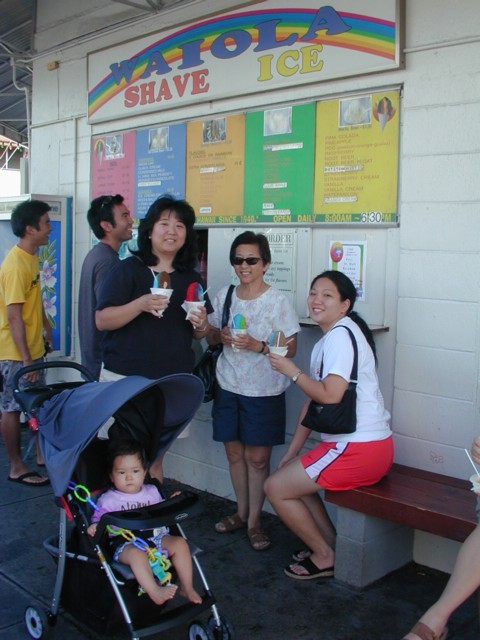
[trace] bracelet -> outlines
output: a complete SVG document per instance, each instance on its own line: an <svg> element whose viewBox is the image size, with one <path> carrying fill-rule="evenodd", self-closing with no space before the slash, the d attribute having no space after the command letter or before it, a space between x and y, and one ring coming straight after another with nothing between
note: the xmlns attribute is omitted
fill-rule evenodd
<svg viewBox="0 0 480 640"><path fill-rule="evenodd" d="M202 332L206 331L208 326L208 322L201 328L199 327L195 329L198 332Z"/></svg>
<svg viewBox="0 0 480 640"><path fill-rule="evenodd" d="M266 353L265 352L266 346L267 348L267 344L266 342L262 340L262 346L261 350L257 353L262 354Z"/></svg>
<svg viewBox="0 0 480 640"><path fill-rule="evenodd" d="M303 371L302 370L298 370L291 378L292 382L296 384L298 379L303 373Z"/></svg>

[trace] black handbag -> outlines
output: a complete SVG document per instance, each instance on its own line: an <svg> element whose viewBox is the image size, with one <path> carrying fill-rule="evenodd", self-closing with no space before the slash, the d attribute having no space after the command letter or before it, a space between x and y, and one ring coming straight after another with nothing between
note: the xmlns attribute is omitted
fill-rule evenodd
<svg viewBox="0 0 480 640"><path fill-rule="evenodd" d="M309 405L301 424L306 427L315 431L330 434L347 434L355 432L356 428L356 401L357 397L356 390L358 371L358 350L355 338L351 330L343 325L333 328L335 329L341 327L347 330L350 336L354 352L354 359L349 384L340 403L322 404L312 400ZM323 357L320 372L320 378L322 378L323 372Z"/></svg>
<svg viewBox="0 0 480 640"><path fill-rule="evenodd" d="M214 397L216 382L216 366L218 358L222 352L223 348L223 343L208 346L195 366L192 373L197 376L202 382L205 388L205 392L203 402L205 403L211 401ZM222 316L222 328L228 325L232 294L235 286L230 284L225 300Z"/></svg>

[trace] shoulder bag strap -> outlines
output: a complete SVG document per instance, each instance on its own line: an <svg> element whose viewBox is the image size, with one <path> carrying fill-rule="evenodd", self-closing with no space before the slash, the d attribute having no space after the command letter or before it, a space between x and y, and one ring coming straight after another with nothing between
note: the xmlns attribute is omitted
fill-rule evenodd
<svg viewBox="0 0 480 640"><path fill-rule="evenodd" d="M354 359L350 378L350 382L357 384L358 380L358 349L356 340L352 331L347 327L343 325L339 325L333 328L343 328L347 330L349 334L352 344L354 352ZM321 379L323 376L323 354L319 375Z"/></svg>
<svg viewBox="0 0 480 640"><path fill-rule="evenodd" d="M222 316L222 328L228 325L231 303L232 296L235 285L231 284L227 292L224 304Z"/></svg>

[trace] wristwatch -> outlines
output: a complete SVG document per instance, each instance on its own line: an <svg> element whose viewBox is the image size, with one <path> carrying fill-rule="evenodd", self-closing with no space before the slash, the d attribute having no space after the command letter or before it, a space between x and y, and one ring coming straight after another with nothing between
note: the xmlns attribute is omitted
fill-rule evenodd
<svg viewBox="0 0 480 640"><path fill-rule="evenodd" d="M291 379L293 383L297 383L298 378L303 374L303 372L302 370L298 370L292 377Z"/></svg>

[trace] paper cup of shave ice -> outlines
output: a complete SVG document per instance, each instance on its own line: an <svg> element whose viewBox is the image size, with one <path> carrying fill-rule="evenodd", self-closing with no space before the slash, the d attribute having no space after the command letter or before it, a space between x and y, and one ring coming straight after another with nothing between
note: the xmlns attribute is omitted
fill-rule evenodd
<svg viewBox="0 0 480 640"><path fill-rule="evenodd" d="M232 337L236 338L235 337L248 334L247 333L247 329L241 329L231 328L230 330ZM238 352L241 350L236 347L236 346L232 344L232 348L234 352Z"/></svg>
<svg viewBox="0 0 480 640"><path fill-rule="evenodd" d="M288 346L276 346L268 345L269 347L269 353L270 353L284 357L285 357L288 351Z"/></svg>
<svg viewBox="0 0 480 640"><path fill-rule="evenodd" d="M186 312L186 319L189 320L192 316L191 317L191 312L196 309L198 309L205 306L205 300L201 300L203 301L185 301L182 306Z"/></svg>
<svg viewBox="0 0 480 640"><path fill-rule="evenodd" d="M475 474L470 477L470 481L472 484L472 489L476 494L480 495L480 476L476 474Z"/></svg>
<svg viewBox="0 0 480 640"><path fill-rule="evenodd" d="M151 287L150 290L152 294L157 295L167 296L170 300L171 294L172 296L173 289L164 288L160 287ZM163 316L163 311L157 311L158 318Z"/></svg>

